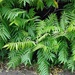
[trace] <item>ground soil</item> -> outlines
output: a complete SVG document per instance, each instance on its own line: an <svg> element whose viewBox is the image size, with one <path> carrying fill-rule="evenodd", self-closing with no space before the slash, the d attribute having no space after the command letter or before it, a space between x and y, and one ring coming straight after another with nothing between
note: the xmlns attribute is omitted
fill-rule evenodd
<svg viewBox="0 0 75 75"><path fill-rule="evenodd" d="M36 68L32 66L28 67L23 66L25 65L20 65L20 67L15 68L17 69L13 69L7 70L6 62L4 65L4 63L0 63L0 75L38 75ZM51 71L50 75L75 75L75 72L72 73L71 71L67 70L63 70L59 68L55 67L52 69L50 69ZM35 64L35 66L36 66L36 65Z"/></svg>

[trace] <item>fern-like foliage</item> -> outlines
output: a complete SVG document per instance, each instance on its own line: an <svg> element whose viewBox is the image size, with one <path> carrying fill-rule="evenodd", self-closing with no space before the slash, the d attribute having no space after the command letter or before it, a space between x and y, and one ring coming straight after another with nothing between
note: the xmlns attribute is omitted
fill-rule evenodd
<svg viewBox="0 0 75 75"><path fill-rule="evenodd" d="M0 48L1 50L4 45L4 40L3 42L2 38L0 38Z"/></svg>
<svg viewBox="0 0 75 75"><path fill-rule="evenodd" d="M37 55L38 60L37 64L38 62L38 70L39 68L40 75L49 75L48 69L49 67L48 68L48 63L46 59L44 57L42 51L38 51L38 57Z"/></svg>
<svg viewBox="0 0 75 75"><path fill-rule="evenodd" d="M59 47L59 51L60 49L59 54L59 58L58 58L60 62L65 64L67 62L68 58L68 46L66 42L64 41L63 40Z"/></svg>
<svg viewBox="0 0 75 75"><path fill-rule="evenodd" d="M19 50L15 51L17 50L12 50L9 54L10 63L9 61L8 65L8 69L12 67L14 68L19 65L23 63L23 64L28 65L30 64L31 66L32 57L32 53L33 55L32 50L33 49L29 49L27 48L23 50Z"/></svg>
<svg viewBox="0 0 75 75"><path fill-rule="evenodd" d="M31 66L32 62L31 64L33 52L31 50L33 49L29 49L27 50L22 54L21 59L21 63L24 63L26 65L30 64Z"/></svg>
<svg viewBox="0 0 75 75"><path fill-rule="evenodd" d="M73 40L71 45L72 47L72 53L70 59L68 61L68 68L72 70L72 73L75 69L75 41Z"/></svg>
<svg viewBox="0 0 75 75"><path fill-rule="evenodd" d="M24 6L26 6L26 3L30 4L31 0L19 0L20 3L23 3Z"/></svg>
<svg viewBox="0 0 75 75"><path fill-rule="evenodd" d="M59 29L58 27L57 29L57 25L59 28L59 24L57 18L55 14L51 14L45 21L42 21L38 22L38 24L36 28L37 30L37 37L39 37L45 33L51 33L49 32L53 31L53 33L58 33ZM39 30L40 30L40 31L39 32Z"/></svg>
<svg viewBox="0 0 75 75"><path fill-rule="evenodd" d="M4 46L4 49L6 47L11 50L13 49L14 50L24 49L26 47L30 47L36 44L32 41L24 41L26 42L21 42L9 43Z"/></svg>
<svg viewBox="0 0 75 75"><path fill-rule="evenodd" d="M12 57L12 58L8 64L9 68L8 66L8 69L12 67L14 68L20 64L21 63L20 56L14 56L16 57Z"/></svg>
<svg viewBox="0 0 75 75"><path fill-rule="evenodd" d="M0 36L4 41L8 41L6 40L10 38L10 34L8 30L5 26L4 24L0 23Z"/></svg>
<svg viewBox="0 0 75 75"><path fill-rule="evenodd" d="M71 69L72 73L74 71L75 67L75 62L72 57L68 60L67 64L69 69Z"/></svg>
<svg viewBox="0 0 75 75"><path fill-rule="evenodd" d="M16 0L0 0L0 50L1 50L0 52L2 52L2 50L7 49L9 52L9 59L8 68L14 67L12 68L14 68L19 65L22 64L28 65L32 65L33 58L34 60L36 59L32 56L36 53L37 61L36 61L38 65L38 71L40 75L49 75L49 68L51 65L55 65L59 63L59 64L63 64L63 66L68 66L66 67L72 70L72 71L75 70L75 1L73 0ZM51 6L54 10L53 13L49 14L48 17L42 20L40 18L38 15L39 12L45 9L49 10ZM60 3L62 2L66 3L61 10L59 6L60 5L61 7ZM58 16L58 11L61 15ZM47 11L50 12L50 11L51 10Z"/></svg>
<svg viewBox="0 0 75 75"><path fill-rule="evenodd" d="M21 9L17 8L12 9L10 8L3 7L2 10L2 15L5 17L3 18L7 17L5 18L12 20L14 19L21 14L25 13L25 11Z"/></svg>
<svg viewBox="0 0 75 75"><path fill-rule="evenodd" d="M61 25L62 30L63 30L67 29L64 27L68 27L65 25L68 25L69 21L68 16L66 12L64 12L61 17L60 25Z"/></svg>

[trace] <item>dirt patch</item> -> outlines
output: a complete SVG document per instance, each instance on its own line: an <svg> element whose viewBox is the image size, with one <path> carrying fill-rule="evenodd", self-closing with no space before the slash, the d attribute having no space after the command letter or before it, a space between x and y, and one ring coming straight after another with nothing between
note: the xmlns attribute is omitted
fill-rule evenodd
<svg viewBox="0 0 75 75"><path fill-rule="evenodd" d="M75 72L71 73L73 72L66 70L57 74L60 75L75 75Z"/></svg>
<svg viewBox="0 0 75 75"><path fill-rule="evenodd" d="M2 63L0 63L0 75L38 75L37 72L36 67L33 66L37 66L36 65L28 67L23 66L25 65L20 65L20 67L18 67L15 69L13 69L7 70L7 68L6 64ZM72 72L68 70L63 70L59 68L55 67L54 68L49 70L51 71L50 75L75 75L75 70L72 74Z"/></svg>
<svg viewBox="0 0 75 75"><path fill-rule="evenodd" d="M7 71L3 70L5 71L0 72L0 75L36 75L35 72L28 71L24 71L24 73L23 73L19 71Z"/></svg>
<svg viewBox="0 0 75 75"><path fill-rule="evenodd" d="M26 66L26 67L23 65L18 66L20 67L16 67L16 69L12 69L12 68L8 70L7 65L7 63L0 63L0 75L37 75L36 69L31 66L29 67Z"/></svg>

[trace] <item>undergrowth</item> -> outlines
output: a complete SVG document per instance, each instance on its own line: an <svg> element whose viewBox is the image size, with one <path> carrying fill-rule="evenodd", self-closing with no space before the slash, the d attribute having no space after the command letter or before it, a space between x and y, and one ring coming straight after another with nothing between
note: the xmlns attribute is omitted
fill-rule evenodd
<svg viewBox="0 0 75 75"><path fill-rule="evenodd" d="M34 64L33 63L34 60L36 64L37 62L38 67L38 71L40 75L49 75L49 69L51 66L59 64L59 65L63 64L64 68L66 66L67 68L72 70L72 73L75 69L75 1L73 0L36 0L0 0L0 58L5 60L5 56L8 55L9 60L8 65L8 69L12 67L15 68L21 64L30 65ZM50 9L45 13L44 16L46 18L41 19L42 17L38 15L39 14L35 11L44 11L45 7L47 9ZM62 9L60 8L59 7L60 3L64 3ZM53 9L51 13L50 10L51 6ZM28 5L28 9L26 8Z"/></svg>

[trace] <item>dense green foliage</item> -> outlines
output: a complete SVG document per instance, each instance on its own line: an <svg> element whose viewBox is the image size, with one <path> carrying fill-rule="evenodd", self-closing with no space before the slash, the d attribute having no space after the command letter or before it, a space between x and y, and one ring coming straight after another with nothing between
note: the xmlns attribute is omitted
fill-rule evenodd
<svg viewBox="0 0 75 75"><path fill-rule="evenodd" d="M16 0L0 0L0 58L4 59L2 58L6 56L8 54L9 61L8 64L8 68L14 67L12 68L14 68L19 65L22 64L28 65L32 65L34 60L37 63L38 67L38 71L40 74L41 75L49 75L49 68L55 65L59 64L59 65L63 64L63 66L68 68L72 70L72 71L75 70L75 0L58 0L56 3L56 0ZM39 14L38 16L36 11L43 11L44 8L49 9L47 8L54 7L55 10L58 11L61 15L62 16L57 15L57 12L52 12L52 13L48 15L49 16L44 19L45 20L41 20ZM65 3L62 9L59 8L59 3ZM27 7L28 5L28 9ZM62 11L59 11L60 10Z"/></svg>

